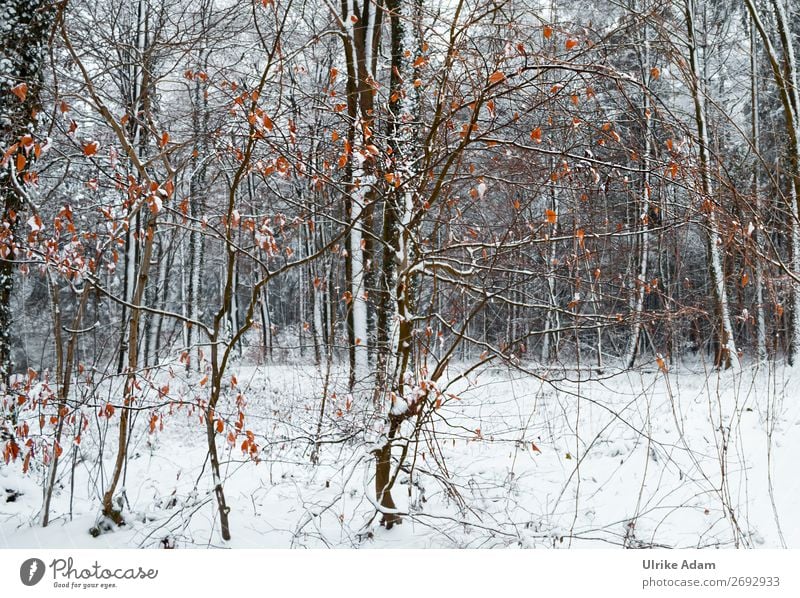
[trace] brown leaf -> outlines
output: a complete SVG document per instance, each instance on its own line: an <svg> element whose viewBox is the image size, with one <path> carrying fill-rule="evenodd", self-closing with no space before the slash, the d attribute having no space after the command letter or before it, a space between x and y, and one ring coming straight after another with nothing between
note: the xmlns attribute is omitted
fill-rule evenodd
<svg viewBox="0 0 800 598"><path fill-rule="evenodd" d="M490 84L495 84L505 80L506 76L502 71L496 71L490 75L488 80Z"/></svg>
<svg viewBox="0 0 800 598"><path fill-rule="evenodd" d="M28 87L26 83L22 82L15 86L10 90L19 100L21 102L25 101L27 95Z"/></svg>

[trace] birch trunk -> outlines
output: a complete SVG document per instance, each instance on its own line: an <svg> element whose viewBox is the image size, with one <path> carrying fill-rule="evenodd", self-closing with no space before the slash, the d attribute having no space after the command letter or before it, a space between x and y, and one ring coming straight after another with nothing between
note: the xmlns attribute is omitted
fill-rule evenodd
<svg viewBox="0 0 800 598"><path fill-rule="evenodd" d="M561 325L557 302L556 283L557 253L557 245L552 239L558 234L558 219L559 205L558 190L554 181L550 181L548 185L550 196L550 208L555 215L555 221L549 228L550 239L549 244L549 254L547 268L546 285L548 308L546 315L541 354L541 360L545 363L549 363L558 356L558 348L560 340L560 334L558 330ZM555 169L555 160L551 158L551 171Z"/></svg>
<svg viewBox="0 0 800 598"><path fill-rule="evenodd" d="M651 115L649 88L646 84L643 90L642 107L644 150L642 160L643 171L640 201L640 212L637 219L641 226L641 234L639 238L639 272L636 278L634 316L632 328L624 359L624 368L628 369L633 368L639 347L642 325L642 318L647 280L650 237L649 227L650 197L651 192L649 171L652 148ZM644 26L644 53L641 71L645 82L649 76L650 60L648 29Z"/></svg>

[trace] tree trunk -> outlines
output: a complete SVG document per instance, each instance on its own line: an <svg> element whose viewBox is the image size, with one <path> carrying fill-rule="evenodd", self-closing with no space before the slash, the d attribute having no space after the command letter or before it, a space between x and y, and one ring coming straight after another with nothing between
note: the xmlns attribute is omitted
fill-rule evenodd
<svg viewBox="0 0 800 598"><path fill-rule="evenodd" d="M715 332L719 339L720 348L717 365L738 370L740 366L730 314L722 257L724 250L717 220L716 207L713 203L713 187L710 174L710 163L708 146L709 140L706 117L704 80L701 76L697 34L695 24L695 15L694 0L685 0L685 5L689 50L689 61L691 69L690 84L694 104L699 150L699 161L701 185L700 196L707 214L707 250L709 258L709 269L715 313Z"/></svg>
<svg viewBox="0 0 800 598"><path fill-rule="evenodd" d="M155 220L150 220L147 225L134 293L131 302L131 314L128 332L127 371L119 425L119 430L116 460L110 482L104 493L102 502L104 515L119 525L123 522L121 512L115 508L113 499L127 456L128 432L131 408L135 400L136 380L139 361L138 359L139 331L142 311L140 309L148 279L153 246L155 235Z"/></svg>
<svg viewBox="0 0 800 598"><path fill-rule="evenodd" d="M642 111L644 147L642 162L642 185L639 206L639 212L636 216L636 221L641 227L641 234L639 238L639 272L636 279L635 288L635 302L632 328L623 363L626 369L633 368L639 347L642 325L642 319L647 279L650 242L649 221L651 192L649 171L652 146L650 96L649 88L646 84L642 92ZM641 70L644 81L649 77L650 65L648 30L645 24L643 35L644 56L642 58Z"/></svg>
<svg viewBox="0 0 800 598"><path fill-rule="evenodd" d="M351 124L347 136L350 148L345 175L346 183L346 215L350 228L347 243L347 257L346 274L349 298L348 327L350 354L350 387L366 379L369 373L369 335L366 256L369 249L369 241L365 228L371 221L375 177L376 161L366 148L375 142L371 139L374 116L374 82L376 78L377 52L381 29L382 10L379 4L367 1L363 2L360 11L356 0L341 0L342 13L341 18L347 77L347 109Z"/></svg>
<svg viewBox="0 0 800 598"><path fill-rule="evenodd" d="M0 37L0 147L4 152L14 147L24 135L29 134L37 144L36 131L38 119L33 116L40 111L40 94L45 46L55 15L56 7L46 0L3 0L3 31ZM6 385L13 370L11 336L13 317L11 302L14 288L15 248L18 228L25 205L24 197L18 191L23 187L26 170L31 169L35 159L32 145L11 150L10 167L0 167L0 267L0 385ZM22 172L16 172L17 155L23 155L27 160Z"/></svg>
<svg viewBox="0 0 800 598"><path fill-rule="evenodd" d="M778 36L781 42L781 49L780 53L773 44L770 35L759 15L754 0L745 0L752 23L762 40L783 107L788 146L790 183L788 200L791 217L790 223L792 287L790 330L790 337L788 351L788 362L793 365L798 362L800 350L800 284L796 277L800 275L800 211L797 206L800 201L800 91L797 86L797 64L794 49L794 42L785 8L781 0L770 0L773 11Z"/></svg>
<svg viewBox="0 0 800 598"><path fill-rule="evenodd" d="M754 153L752 183L752 193L754 198L756 215L761 219L763 212L763 200L761 196L759 172L760 168L760 106L758 88L758 53L756 43L756 29L752 17L748 21L750 37L751 97L751 130ZM764 266L761 256L757 255L754 261L754 279L756 300L757 354L759 361L764 361L768 358L766 342L766 323L763 294L764 274ZM753 241L760 255L763 251L763 244L760 226L756 225L753 231Z"/></svg>
<svg viewBox="0 0 800 598"><path fill-rule="evenodd" d="M384 200L381 267L378 279L377 346L376 375L373 399L376 410L382 410L391 391L400 401L404 394L405 378L413 342L411 317L414 303L414 287L409 273L412 257L408 227L411 219L416 181L415 162L421 151L415 129L420 113L420 99L418 91L411 83L416 77L414 62L421 53L419 30L422 4L417 0L388 0L386 7L390 18L391 34L391 69L388 137L392 153L391 169ZM401 519L393 510L391 463L392 445L402 420L390 412L388 433L383 445L376 453L375 492L378 503L388 511L382 514L382 524L389 529Z"/></svg>

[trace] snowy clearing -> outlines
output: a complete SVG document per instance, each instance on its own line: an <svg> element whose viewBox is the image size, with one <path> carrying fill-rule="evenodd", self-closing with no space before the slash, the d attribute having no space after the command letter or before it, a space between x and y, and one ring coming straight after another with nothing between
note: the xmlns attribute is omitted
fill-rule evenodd
<svg viewBox="0 0 800 598"><path fill-rule="evenodd" d="M800 404L791 398L800 378L789 369L745 368L740 375L705 373L699 365L670 372L627 372L592 381L566 380L551 383L512 371L488 368L453 387L430 425L421 434L416 453L398 475L397 508L408 516L390 532L377 525L366 417L358 396L338 395L324 424L318 465L310 464L313 442L304 431L314 428L323 377L313 366L237 367L238 387L247 398L247 424L258 446L257 461L219 437L233 539L220 542L206 448L197 432L203 426L196 410L185 405L164 418L164 428L150 433L146 416L135 420L124 483L126 525L96 538L89 534L100 512L98 475L107 475L113 464L108 450L102 469L97 464L99 434L91 433L64 455L48 529L38 525L45 471L34 468L23 476L19 463L0 466L0 487L7 493L0 505L0 544L4 547L122 548L127 547L457 547L800 547L800 517L793 505L800 487L795 460L800 451ZM218 413L237 411L229 393ZM341 384L345 374L335 371L332 378Z"/></svg>

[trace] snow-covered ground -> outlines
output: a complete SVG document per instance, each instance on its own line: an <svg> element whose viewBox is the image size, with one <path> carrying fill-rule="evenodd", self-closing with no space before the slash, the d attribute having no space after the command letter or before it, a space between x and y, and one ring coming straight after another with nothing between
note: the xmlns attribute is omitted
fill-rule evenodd
<svg viewBox="0 0 800 598"><path fill-rule="evenodd" d="M373 459L364 433L370 399L342 391L343 371L333 371L330 402L323 423L319 464L311 464L312 441L320 406L324 373L309 365L237 367L238 391L247 399L245 428L253 431L259 450L258 462L220 438L226 494L231 510L232 541L221 541L205 448L205 429L197 410L184 406L163 415L164 429L150 433L146 414L136 421L124 483L126 526L93 538L89 533L100 512L99 428L91 427L76 453L65 450L49 528L38 526L44 474L40 466L23 475L20 462L0 465L0 469L0 547L222 547L601 547L800 547L800 516L795 501L800 492L797 459L800 454L800 374L781 366L749 367L740 374L720 373L695 364L678 367L666 375L657 369L588 377L566 370L536 377L501 368L485 369L447 390L457 397L446 400L422 435L393 492L398 508L408 513L402 524L388 531L378 526L373 505ZM235 391L217 413L235 421ZM109 476L114 449L105 447L103 475ZM105 442L116 442L113 422Z"/></svg>

